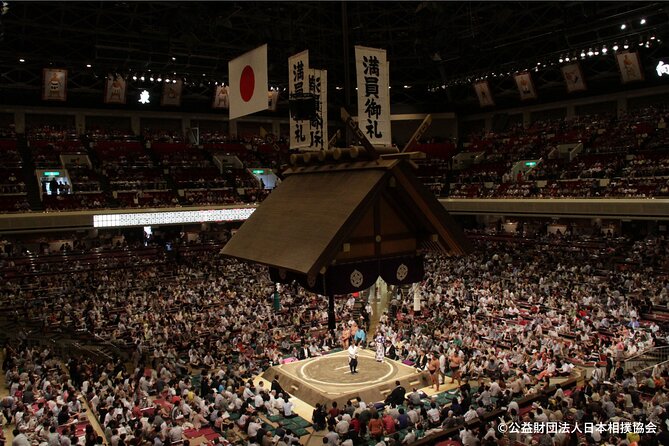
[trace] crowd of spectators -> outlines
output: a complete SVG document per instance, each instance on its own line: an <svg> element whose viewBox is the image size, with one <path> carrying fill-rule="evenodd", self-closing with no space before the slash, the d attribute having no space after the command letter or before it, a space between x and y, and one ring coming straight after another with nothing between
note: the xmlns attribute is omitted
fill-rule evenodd
<svg viewBox="0 0 669 446"><path fill-rule="evenodd" d="M242 431L251 444L262 444L267 431L257 417L279 412L285 416L288 396L254 385L251 377L288 358L320 355L341 347L341 336L353 317L351 299L337 302L338 331L326 330L326 300L290 284L280 289L281 311L272 309L274 285L262 268L223 259L217 254L221 245L183 246L175 263L154 252L120 268L116 259L92 269L40 270L39 288L22 289L32 279L26 270L18 270L0 289L4 308L16 308L24 321L39 320L47 329L68 328L90 332L131 352L130 368L115 359L101 362L83 358L71 359L20 345L8 350L4 367L12 396L3 403L6 418L21 432L48 443L51 427L75 426L64 435L72 438L78 426L81 444L100 440L82 427L81 402L85 400L104 428L108 442L140 444L182 441L187 430L209 427L229 438ZM479 418L494 408L506 408L505 423L524 420L513 400L543 390L551 379L574 373L574 367L595 366L597 370L577 392L545 400L522 416L536 420L606 421L617 419L652 422L662 430L665 374L658 369L652 374L654 391L649 394L647 378L630 374L621 364L625 359L668 341L665 327L644 317L658 305L667 306L669 295L666 278L668 245L663 237L634 242L623 239L590 238L581 240L568 236L506 238L474 233L475 253L462 258L427 257L425 280L415 289L421 297L420 309L415 307L414 293L394 293L387 312L381 315L375 342L383 342L387 356L428 370L435 363L444 376L462 384L448 402L428 399L415 389L400 408L374 408L374 401L343 404L341 411L325 408L324 426L317 410L313 421L320 427L331 426L327 438L336 442L385 435L393 438L398 429L411 440L414 431L427 434ZM493 444L495 425L482 425L477 432L465 428L459 435L463 444ZM19 260L5 254L0 270L16 269ZM287 445L294 439L285 429L277 435ZM553 436L553 444L567 444L567 437ZM367 328L368 310L357 323Z"/></svg>

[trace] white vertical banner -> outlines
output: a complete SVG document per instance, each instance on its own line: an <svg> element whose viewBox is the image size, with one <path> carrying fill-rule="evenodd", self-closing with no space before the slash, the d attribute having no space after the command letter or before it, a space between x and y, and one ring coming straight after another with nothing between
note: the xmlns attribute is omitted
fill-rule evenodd
<svg viewBox="0 0 669 446"><path fill-rule="evenodd" d="M357 76L358 122L359 128L373 145L382 145L387 146L391 145L390 95L389 86L389 67L386 57L386 50L359 46L355 46L356 72Z"/></svg>
<svg viewBox="0 0 669 446"><path fill-rule="evenodd" d="M289 100L296 94L302 94L307 92L308 88L309 60L309 52L306 50L289 57L288 61L289 91ZM290 148L293 149L309 147L310 143L309 138L309 121L295 120L290 116Z"/></svg>
<svg viewBox="0 0 669 446"><path fill-rule="evenodd" d="M327 70L310 69L308 77L308 91L315 96L316 109L316 113L313 120L308 123L309 131L308 139L309 145L307 150L314 151L327 149L328 139L327 116Z"/></svg>

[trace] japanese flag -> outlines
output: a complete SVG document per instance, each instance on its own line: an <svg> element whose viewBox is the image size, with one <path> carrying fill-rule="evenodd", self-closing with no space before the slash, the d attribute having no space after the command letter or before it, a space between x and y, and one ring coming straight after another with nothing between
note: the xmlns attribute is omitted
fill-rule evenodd
<svg viewBox="0 0 669 446"><path fill-rule="evenodd" d="M229 95L230 107L229 111L231 120L260 111L268 109L268 92L267 55L267 45L265 44L229 62L229 78L230 90Z"/></svg>

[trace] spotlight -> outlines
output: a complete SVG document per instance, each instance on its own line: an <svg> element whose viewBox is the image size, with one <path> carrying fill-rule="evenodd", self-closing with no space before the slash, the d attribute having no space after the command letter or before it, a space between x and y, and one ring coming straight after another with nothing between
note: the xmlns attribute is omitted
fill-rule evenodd
<svg viewBox="0 0 669 446"><path fill-rule="evenodd" d="M620 48L619 47L617 44L613 44L615 45L611 48L615 51L616 51Z"/></svg>
<svg viewBox="0 0 669 446"><path fill-rule="evenodd" d="M582 57L580 58L585 58L586 56L586 54L583 50L580 55Z"/></svg>
<svg viewBox="0 0 669 446"><path fill-rule="evenodd" d="M160 76L158 76L157 80L156 78L157 82L161 82L162 80Z"/></svg>
<svg viewBox="0 0 669 446"><path fill-rule="evenodd" d="M601 51L602 54L607 54L608 50L606 46L604 46Z"/></svg>
<svg viewBox="0 0 669 446"><path fill-rule="evenodd" d="M404 88L407 89L412 88L408 85L404 85Z"/></svg>
<svg viewBox="0 0 669 446"><path fill-rule="evenodd" d="M640 25L645 25L646 23L646 19L644 18L643 17L640 21Z"/></svg>
<svg viewBox="0 0 669 446"><path fill-rule="evenodd" d="M600 50L595 50L594 55L597 56L600 54L599 51Z"/></svg>
<svg viewBox="0 0 669 446"><path fill-rule="evenodd" d="M628 49L629 47L628 43L625 43L623 47L624 49Z"/></svg>
<svg viewBox="0 0 669 446"><path fill-rule="evenodd" d="M565 57L565 61L568 62L570 61L570 59L567 55L567 57Z"/></svg>
<svg viewBox="0 0 669 446"><path fill-rule="evenodd" d="M625 30L627 26L627 25L623 23L620 27L621 30Z"/></svg>
<svg viewBox="0 0 669 446"><path fill-rule="evenodd" d="M172 57L172 59L171 57L172 61L176 61L176 57Z"/></svg>
<svg viewBox="0 0 669 446"><path fill-rule="evenodd" d="M88 68L91 68L93 66L90 64L86 64L87 69Z"/></svg>
<svg viewBox="0 0 669 446"><path fill-rule="evenodd" d="M20 58L19 61L20 63L24 63L25 61L25 59L24 58Z"/></svg>
<svg viewBox="0 0 669 446"><path fill-rule="evenodd" d="M214 85L218 85L218 82L216 81L215 80Z"/></svg>
<svg viewBox="0 0 669 446"><path fill-rule="evenodd" d="M203 73L202 76L205 77L206 75L207 74Z"/></svg>
<svg viewBox="0 0 669 446"><path fill-rule="evenodd" d="M170 81L170 79L166 78L165 81L167 83L171 82Z"/></svg>
<svg viewBox="0 0 669 446"><path fill-rule="evenodd" d="M560 56L559 63L563 63L564 59L561 57Z"/></svg>
<svg viewBox="0 0 669 446"><path fill-rule="evenodd" d="M145 81L145 77L143 76L141 76L140 79L141 81Z"/></svg>
<svg viewBox="0 0 669 446"><path fill-rule="evenodd" d="M177 81L178 80L174 79L172 81L173 84L177 83Z"/></svg>
<svg viewBox="0 0 669 446"><path fill-rule="evenodd" d="M654 40L657 38L655 36L651 36L650 39L650 40Z"/></svg>
<svg viewBox="0 0 669 446"><path fill-rule="evenodd" d="M589 57L593 56L594 53L593 52L591 48L590 48L587 54Z"/></svg>
<svg viewBox="0 0 669 446"><path fill-rule="evenodd" d="M152 76L148 79L152 82L154 82L154 77Z"/></svg>
<svg viewBox="0 0 669 446"><path fill-rule="evenodd" d="M133 81L136 81L137 80L137 76L135 75L132 76Z"/></svg>

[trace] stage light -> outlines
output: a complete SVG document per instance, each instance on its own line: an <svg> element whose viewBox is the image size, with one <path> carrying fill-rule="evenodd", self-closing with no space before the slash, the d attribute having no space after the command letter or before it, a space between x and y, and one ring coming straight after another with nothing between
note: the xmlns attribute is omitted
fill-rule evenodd
<svg viewBox="0 0 669 446"><path fill-rule="evenodd" d="M651 36L650 38L651 40L655 40L657 38L655 36Z"/></svg>
<svg viewBox="0 0 669 446"><path fill-rule="evenodd" d="M646 23L646 19L644 18L643 17L640 21L640 25L645 25Z"/></svg>
<svg viewBox="0 0 669 446"><path fill-rule="evenodd" d="M613 44L615 45L611 48L615 51L616 51L620 48L619 47L617 44Z"/></svg>
<svg viewBox="0 0 669 446"><path fill-rule="evenodd" d="M169 83L170 81L169 77L168 79L167 77L165 80L166 83Z"/></svg>
<svg viewBox="0 0 669 446"><path fill-rule="evenodd" d="M90 64L86 64L87 69L88 68L91 68L93 66Z"/></svg>
<svg viewBox="0 0 669 446"><path fill-rule="evenodd" d="M215 80L214 85L218 85L218 82L216 81Z"/></svg>
<svg viewBox="0 0 669 446"><path fill-rule="evenodd" d="M629 47L629 46L626 42L623 47L624 49L628 49Z"/></svg>
<svg viewBox="0 0 669 446"><path fill-rule="evenodd" d="M25 61L25 59L21 58L19 60L20 63L24 63Z"/></svg>
<svg viewBox="0 0 669 446"><path fill-rule="evenodd" d="M172 57L172 59L171 57L172 61L176 61L176 57Z"/></svg>
<svg viewBox="0 0 669 446"><path fill-rule="evenodd" d="M585 58L586 56L586 54L583 50L580 55L582 57L580 58Z"/></svg>
<svg viewBox="0 0 669 446"><path fill-rule="evenodd" d="M137 80L137 76L135 75L132 76L133 81L136 81Z"/></svg>
<svg viewBox="0 0 669 446"><path fill-rule="evenodd" d="M593 52L591 48L590 48L587 54L589 57L593 56L594 53Z"/></svg>
<svg viewBox="0 0 669 446"><path fill-rule="evenodd" d="M172 81L173 84L177 83L177 80L175 79L173 80Z"/></svg>
<svg viewBox="0 0 669 446"><path fill-rule="evenodd" d="M145 81L145 77L143 76L141 76L140 79L141 81Z"/></svg>
<svg viewBox="0 0 669 446"><path fill-rule="evenodd" d="M605 54L609 51L608 50L606 46L604 46L601 51L603 53L601 54Z"/></svg>
<svg viewBox="0 0 669 446"><path fill-rule="evenodd" d="M565 57L565 61L568 62L570 61L570 59L567 55L567 57Z"/></svg>
<svg viewBox="0 0 669 446"><path fill-rule="evenodd" d="M202 76L205 77L206 75L207 74L203 73Z"/></svg>
<svg viewBox="0 0 669 446"><path fill-rule="evenodd" d="M596 49L594 52L594 55L597 56L601 53L598 52L600 51Z"/></svg>
<svg viewBox="0 0 669 446"><path fill-rule="evenodd" d="M154 82L154 79L152 75L149 79L151 82Z"/></svg>
<svg viewBox="0 0 669 446"><path fill-rule="evenodd" d="M625 30L627 26L625 26L627 25L623 23L620 27L621 30Z"/></svg>
<svg viewBox="0 0 669 446"><path fill-rule="evenodd" d="M564 61L565 60L561 57L560 56L559 63L563 63Z"/></svg>
<svg viewBox="0 0 669 446"><path fill-rule="evenodd" d="M412 88L408 85L404 85L404 88L407 89Z"/></svg>

